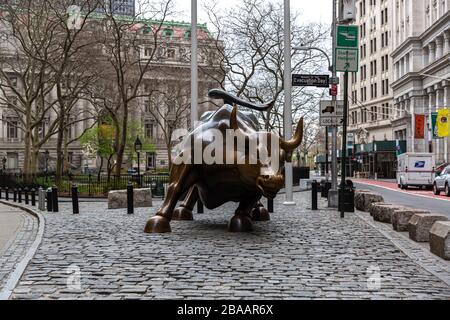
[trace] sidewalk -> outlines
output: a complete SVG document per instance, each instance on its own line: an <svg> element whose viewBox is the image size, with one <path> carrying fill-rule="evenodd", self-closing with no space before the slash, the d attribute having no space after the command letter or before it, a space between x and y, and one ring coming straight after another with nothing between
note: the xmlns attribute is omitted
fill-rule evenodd
<svg viewBox="0 0 450 320"><path fill-rule="evenodd" d="M344 220L340 218L338 212L327 209L325 201L320 201L319 211L310 211L310 193L295 193L296 207L282 206L283 196L275 200L275 211L270 222L257 222L252 233L235 234L227 232L227 224L236 209L236 204L229 204L211 212L194 215L196 221L186 222L172 221L172 233L148 235L142 232L147 219L154 214L159 202L155 202L155 208L139 208L134 215L127 215L125 210L106 210L106 203L80 203L81 215L71 215L71 204L61 203L59 214L45 213L46 227L43 242L12 295L13 299L245 299L450 299L450 287L446 282L425 268L422 262L406 252L416 250L403 243L401 248L392 240L358 214L347 214ZM425 262L430 263L436 258L427 256Z"/></svg>
<svg viewBox="0 0 450 320"><path fill-rule="evenodd" d="M24 257L34 241L38 230L38 222L36 218L29 214L19 209L10 207L0 203L0 293L8 280L9 277Z"/></svg>
<svg viewBox="0 0 450 320"><path fill-rule="evenodd" d="M0 204L0 255L6 250L10 243L13 239L20 228L22 226L24 213L21 210L13 208Z"/></svg>

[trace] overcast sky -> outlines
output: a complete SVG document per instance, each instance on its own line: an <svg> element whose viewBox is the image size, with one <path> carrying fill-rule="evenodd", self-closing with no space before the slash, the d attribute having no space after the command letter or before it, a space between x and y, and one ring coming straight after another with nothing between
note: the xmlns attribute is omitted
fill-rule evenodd
<svg viewBox="0 0 450 320"><path fill-rule="evenodd" d="M331 24L332 10L332 0L291 0L291 11L300 13L300 19L302 19L306 22L314 22ZM176 10L183 13L180 13L179 19L187 22L190 21L190 12L191 8L190 6L191 0L175 0L176 4ZM204 0L198 0L199 12L199 23L207 22L207 18L202 10ZM242 0L218 0L220 5L225 6L228 8L237 5Z"/></svg>

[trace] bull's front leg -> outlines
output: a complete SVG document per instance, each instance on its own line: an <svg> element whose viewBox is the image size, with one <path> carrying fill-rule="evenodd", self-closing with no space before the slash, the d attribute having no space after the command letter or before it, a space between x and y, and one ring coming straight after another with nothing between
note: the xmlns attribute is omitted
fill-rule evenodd
<svg viewBox="0 0 450 320"><path fill-rule="evenodd" d="M181 196L195 184L196 180L196 175L191 165L186 165L174 165L171 171L170 182L165 199L157 214L148 221L145 228L145 233L164 233L171 232L170 222L173 216L173 212Z"/></svg>
<svg viewBox="0 0 450 320"><path fill-rule="evenodd" d="M188 221L194 220L193 219L193 210L199 198L197 186L193 186L189 191L179 208L176 209L173 214L173 220Z"/></svg>
<svg viewBox="0 0 450 320"><path fill-rule="evenodd" d="M249 232L253 231L253 227L251 213L257 202L258 202L259 198L255 197L250 197L240 202L239 206L229 224L229 232Z"/></svg>
<svg viewBox="0 0 450 320"><path fill-rule="evenodd" d="M267 210L261 202L262 201L258 201L256 205L252 211L252 220L261 222L264 221L270 221L270 215L268 209Z"/></svg>

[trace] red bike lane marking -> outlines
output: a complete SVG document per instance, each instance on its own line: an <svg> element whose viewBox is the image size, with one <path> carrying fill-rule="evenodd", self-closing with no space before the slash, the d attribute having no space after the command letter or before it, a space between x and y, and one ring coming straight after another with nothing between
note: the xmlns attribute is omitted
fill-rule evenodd
<svg viewBox="0 0 450 320"><path fill-rule="evenodd" d="M450 198L441 195L439 196L434 195L431 191L413 190L406 191L404 190L399 189L396 183L390 182L381 181L363 180L355 180L355 182L362 184L378 187L386 189L393 191L410 195L415 195L426 198L433 199L441 200L443 201L450 202Z"/></svg>

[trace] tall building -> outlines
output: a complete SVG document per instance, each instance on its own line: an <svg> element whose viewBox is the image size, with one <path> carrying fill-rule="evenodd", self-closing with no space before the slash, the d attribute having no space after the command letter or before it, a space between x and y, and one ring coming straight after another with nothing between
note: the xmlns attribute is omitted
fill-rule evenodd
<svg viewBox="0 0 450 320"><path fill-rule="evenodd" d="M449 139L436 139L432 134L433 122L433 114L442 108L450 108L450 0L395 0L392 13L393 25L393 48L392 57L394 68L394 77L392 85L395 110L395 118L393 122L394 138L407 140L407 151L412 152L431 152L435 154L437 164L448 162L450 158ZM416 115L425 116L425 133L423 137L415 135L416 129Z"/></svg>
<svg viewBox="0 0 450 320"><path fill-rule="evenodd" d="M122 15L134 16L135 14L135 0L104 0L106 5L110 11L111 12Z"/></svg>
<svg viewBox="0 0 450 320"><path fill-rule="evenodd" d="M351 74L349 88L349 122L348 131L354 138L353 154L350 158L352 162L348 172L365 177L374 177L374 176L390 178L395 177L396 142L394 138L392 127L393 113L393 93L390 86L392 82L393 73L391 53L393 49L392 36L392 20L393 0L360 0L356 2L357 8L357 18L355 24L359 27L360 45L360 57L359 72ZM404 145L404 141L399 144Z"/></svg>

